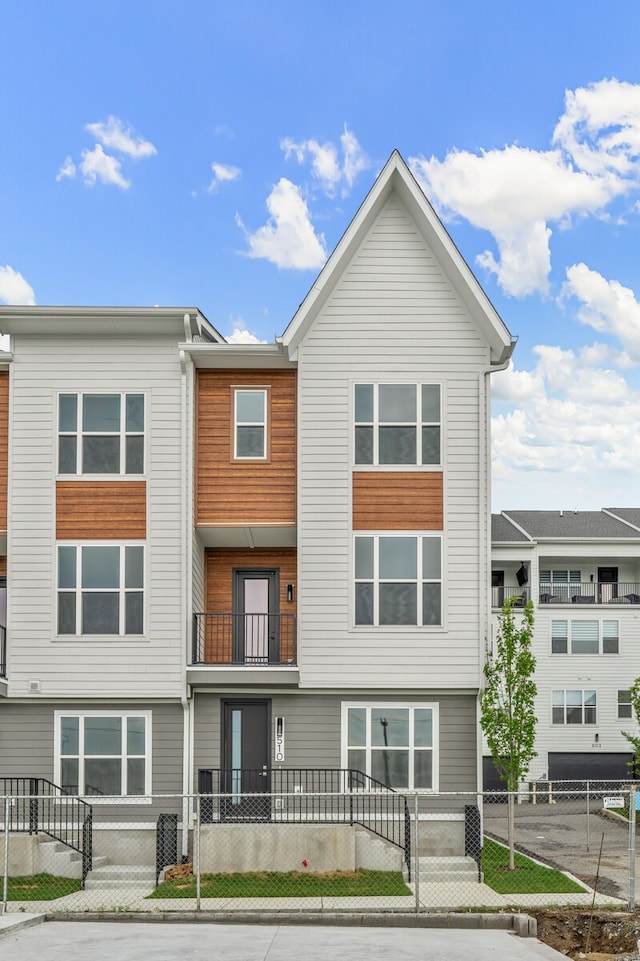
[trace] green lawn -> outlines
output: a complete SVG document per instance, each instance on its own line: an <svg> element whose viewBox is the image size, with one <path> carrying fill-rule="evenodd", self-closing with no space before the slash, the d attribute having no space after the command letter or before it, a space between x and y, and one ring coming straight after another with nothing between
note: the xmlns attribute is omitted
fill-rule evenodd
<svg viewBox="0 0 640 961"><path fill-rule="evenodd" d="M81 886L81 880L55 876L44 873L31 876L8 877L8 901L51 900L59 898L80 890Z"/></svg>
<svg viewBox="0 0 640 961"><path fill-rule="evenodd" d="M515 852L515 869L511 872L508 867L509 861L509 852L508 848L485 837L482 854L482 867L485 883L497 892L505 894L552 893L584 893L586 889L559 871L542 866L523 855Z"/></svg>
<svg viewBox="0 0 640 961"><path fill-rule="evenodd" d="M366 870L352 871L338 871L321 874L298 872L266 872L201 874L200 894L202 898L320 897L408 896L412 893L405 883L401 873ZM154 898L196 898L196 878L191 877L162 882L149 897Z"/></svg>

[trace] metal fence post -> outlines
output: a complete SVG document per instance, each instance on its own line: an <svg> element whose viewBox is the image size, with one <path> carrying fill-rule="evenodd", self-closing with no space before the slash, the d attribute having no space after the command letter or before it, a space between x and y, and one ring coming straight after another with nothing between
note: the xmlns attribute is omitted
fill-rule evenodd
<svg viewBox="0 0 640 961"><path fill-rule="evenodd" d="M589 781L587 778L586 785L586 800L587 804L586 809L586 849L588 853L590 850L590 792Z"/></svg>
<svg viewBox="0 0 640 961"><path fill-rule="evenodd" d="M0 913L6 913L8 897L8 880L9 858L9 797L5 795L4 814L4 853L3 876L3 892L2 907Z"/></svg>
<svg viewBox="0 0 640 961"><path fill-rule="evenodd" d="M632 787L629 794L629 893L628 906L631 911L635 906L635 865L636 831L636 789Z"/></svg>
<svg viewBox="0 0 640 961"><path fill-rule="evenodd" d="M419 797L415 793L414 798L414 864L413 869L414 877L415 899L415 912L418 913L420 906L420 864L419 841Z"/></svg>
<svg viewBox="0 0 640 961"><path fill-rule="evenodd" d="M196 818L194 844L194 871L196 875L196 910L201 911L201 885L200 862L200 823L201 825L200 810L201 796L199 793L196 797Z"/></svg>

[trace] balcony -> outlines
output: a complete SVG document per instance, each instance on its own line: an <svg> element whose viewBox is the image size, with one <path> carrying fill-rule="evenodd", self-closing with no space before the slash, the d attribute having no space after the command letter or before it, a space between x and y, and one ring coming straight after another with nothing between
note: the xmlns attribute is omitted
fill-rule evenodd
<svg viewBox="0 0 640 961"><path fill-rule="evenodd" d="M611 582L603 583L590 581L586 582L554 583L542 582L539 585L538 603L548 605L583 604L608 605L640 605L640 584L632 582Z"/></svg>
<svg viewBox="0 0 640 961"><path fill-rule="evenodd" d="M193 618L193 636L192 659L188 675L189 683L200 683L208 677L219 682L224 679L234 683L259 682L264 684L270 674L274 674L274 683L297 683L299 676L297 667L296 614L253 614L226 612L222 613L194 613Z"/></svg>
<svg viewBox="0 0 640 961"><path fill-rule="evenodd" d="M513 607L524 607L527 601L531 599L531 592L528 587L502 585L491 587L491 604L492 608L502 608L505 600L515 597L516 599L513 604Z"/></svg>

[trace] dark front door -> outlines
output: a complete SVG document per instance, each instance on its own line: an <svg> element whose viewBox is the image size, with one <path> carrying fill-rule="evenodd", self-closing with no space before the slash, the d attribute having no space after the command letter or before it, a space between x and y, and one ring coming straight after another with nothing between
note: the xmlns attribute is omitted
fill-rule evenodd
<svg viewBox="0 0 640 961"><path fill-rule="evenodd" d="M234 663L272 664L278 663L278 571L274 569L235 569L234 574L234 610L235 614L234 647Z"/></svg>
<svg viewBox="0 0 640 961"><path fill-rule="evenodd" d="M606 603L618 596L618 567L598 567L597 573L599 593L599 603Z"/></svg>
<svg viewBox="0 0 640 961"><path fill-rule="evenodd" d="M271 791L270 758L271 754L270 735L271 728L270 713L270 701L248 701L228 701L223 703L223 754L222 791L225 796L221 809L224 819L253 820L263 820L270 817L270 798L263 796Z"/></svg>

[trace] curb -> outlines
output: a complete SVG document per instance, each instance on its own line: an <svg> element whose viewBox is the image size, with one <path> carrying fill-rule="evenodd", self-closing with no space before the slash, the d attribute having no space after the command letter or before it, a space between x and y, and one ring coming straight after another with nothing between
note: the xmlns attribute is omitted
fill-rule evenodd
<svg viewBox="0 0 640 961"><path fill-rule="evenodd" d="M2 913L0 916L0 939L19 929L33 926L43 923L48 917L44 914L25 916L18 914Z"/></svg>

